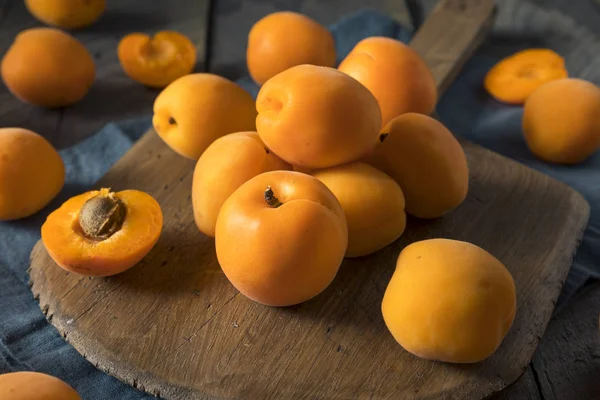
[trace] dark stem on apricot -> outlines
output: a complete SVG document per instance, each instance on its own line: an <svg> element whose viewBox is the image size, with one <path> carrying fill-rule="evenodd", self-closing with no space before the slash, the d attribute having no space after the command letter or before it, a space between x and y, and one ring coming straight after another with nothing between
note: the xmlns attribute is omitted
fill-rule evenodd
<svg viewBox="0 0 600 400"><path fill-rule="evenodd" d="M79 219L79 223L82 230L86 237L96 240L105 240L121 229L123 223L125 219L126 208L123 202L107 189L102 189L100 194L86 201L80 210Z"/></svg>
<svg viewBox="0 0 600 400"><path fill-rule="evenodd" d="M168 122L170 125L174 125L178 123L176 121L173 117L169 117Z"/></svg>
<svg viewBox="0 0 600 400"><path fill-rule="evenodd" d="M270 154L270 150L266 147L265 148L266 154Z"/></svg>
<svg viewBox="0 0 600 400"><path fill-rule="evenodd" d="M268 205L274 208L280 207L283 203L280 202L278 198L274 195L273 191L270 186L267 186L266 191L265 189L264 196L265 200Z"/></svg>
<svg viewBox="0 0 600 400"><path fill-rule="evenodd" d="M383 143L389 135L389 133L381 133L379 137L380 142Z"/></svg>

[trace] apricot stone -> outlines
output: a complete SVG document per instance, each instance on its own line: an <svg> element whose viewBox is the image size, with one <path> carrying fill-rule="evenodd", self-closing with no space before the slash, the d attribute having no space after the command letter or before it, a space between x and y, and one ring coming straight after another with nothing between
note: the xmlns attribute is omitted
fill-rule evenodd
<svg viewBox="0 0 600 400"><path fill-rule="evenodd" d="M401 188L391 177L366 163L356 162L318 171L313 175L327 186L337 198L345 212L348 228L348 247L346 253L347 257L365 256L383 248L398 239L404 231L406 226L406 216L404 210L405 202Z"/></svg>
<svg viewBox="0 0 600 400"><path fill-rule="evenodd" d="M265 147L256 132L240 132L226 135L214 141L200 157L194 171L192 189L192 202L195 221L200 231L208 236L214 237L217 218L222 205L233 192L241 185L255 176L267 171L278 170L290 170L290 166Z"/></svg>
<svg viewBox="0 0 600 400"><path fill-rule="evenodd" d="M24 371L14 372L0 374L0 399L5 400L82 400L78 394L71 386L60 379L50 375L38 372Z"/></svg>
<svg viewBox="0 0 600 400"><path fill-rule="evenodd" d="M154 104L153 126L158 134L174 151L187 158L197 160L210 144L218 138L227 134L244 131L255 131L255 120L257 114L252 96L237 84L225 78L209 73L196 73L186 75L169 84L157 97Z"/></svg>
<svg viewBox="0 0 600 400"><path fill-rule="evenodd" d="M448 239L430 239L413 243L402 250L397 260L396 268L386 289L382 303L382 312L385 323L394 338L404 349L421 358L454 363L474 363L486 359L496 351L511 327L515 317L517 302L515 284L511 274L501 262L483 249L471 243Z"/></svg>
<svg viewBox="0 0 600 400"><path fill-rule="evenodd" d="M286 70L273 77L261 87L256 102L258 113L256 120L257 131L265 144L284 160L293 165L304 168L325 168L358 160L369 152L377 143L378 132L381 128L381 114L377 101L369 91L357 81L333 68L310 65L299 65Z"/></svg>
<svg viewBox="0 0 600 400"><path fill-rule="evenodd" d="M27 217L39 211L53 200L63 187L65 179L65 168L62 158L53 146L43 137L32 131L20 128L0 128L0 220L12 220Z"/></svg>
<svg viewBox="0 0 600 400"><path fill-rule="evenodd" d="M81 100L88 92L94 82L95 74L95 67L93 59L87 49L73 36L54 28L30 28L19 33L3 57L0 68L3 81L12 94L23 101L39 106L49 108L56 108L71 105Z"/></svg>
<svg viewBox="0 0 600 400"><path fill-rule="evenodd" d="M86 27L97 21L106 9L106 0L25 0L25 4L30 13L37 19L46 24L66 29L77 29Z"/></svg>

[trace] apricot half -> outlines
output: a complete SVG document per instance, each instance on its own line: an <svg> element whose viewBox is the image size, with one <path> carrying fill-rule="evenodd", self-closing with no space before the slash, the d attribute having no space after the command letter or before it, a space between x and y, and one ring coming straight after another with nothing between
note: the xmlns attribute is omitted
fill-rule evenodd
<svg viewBox="0 0 600 400"><path fill-rule="evenodd" d="M104 188L77 195L68 200L48 216L41 229L42 240L51 258L63 269L82 275L93 276L108 276L120 273L134 266L153 248L161 233L163 222L163 216L160 206L156 200L148 194L137 190L125 190L116 193Z"/></svg>
<svg viewBox="0 0 600 400"><path fill-rule="evenodd" d="M104 12L106 7L106 0L25 0L25 4L29 12L38 20L46 24L66 29L79 29L90 25L100 18Z"/></svg>
<svg viewBox="0 0 600 400"><path fill-rule="evenodd" d="M356 79L370 90L377 99L382 112L382 126L386 125L395 117L410 112L425 114L430 114L435 108L437 100L437 88L435 80L429 68L422 58L410 47L395 39L384 37L370 37L360 41L340 64L337 69Z"/></svg>
<svg viewBox="0 0 600 400"><path fill-rule="evenodd" d="M67 106L78 102L87 94L93 83L95 76L95 67L93 59L85 47L73 36L54 28L30 28L19 33L3 57L0 68L3 81L12 94L23 101L39 106L49 108L55 108Z"/></svg>
<svg viewBox="0 0 600 400"><path fill-rule="evenodd" d="M5 400L82 400L78 394L71 386L60 379L50 375L43 373L27 371L13 372L0 374L0 399Z"/></svg>
<svg viewBox="0 0 600 400"><path fill-rule="evenodd" d="M401 187L405 197L407 214L420 218L435 218L440 217L459 206L465 199L468 191L469 175L467 160L461 145L448 129L440 122L428 116L414 113L407 113L392 120L381 132L380 143L365 161L390 175Z"/></svg>
<svg viewBox="0 0 600 400"><path fill-rule="evenodd" d="M123 37L119 43L117 52L120 63L126 74L132 79L152 88L163 88L175 80L192 72L196 62L196 50L194 44L183 34L173 31L160 31L152 37L143 33L132 33Z"/></svg>
<svg viewBox="0 0 600 400"><path fill-rule="evenodd" d="M289 306L306 301L320 294L334 279L342 261L347 247L348 233L344 212L335 196L323 183L309 175L292 171L273 171L260 174L240 186L224 203L218 216L215 237L217 258L226 277L245 297L262 304L272 306Z"/></svg>
<svg viewBox="0 0 600 400"><path fill-rule="evenodd" d="M291 164L306 168L325 168L357 160L366 154L376 145L378 132L381 128L381 114L377 101L369 91L357 81L333 68L310 65L300 65L289 69L273 77L261 87L256 100L256 107L258 114L256 121L257 130L263 142L281 158Z"/></svg>
<svg viewBox="0 0 600 400"><path fill-rule="evenodd" d="M345 212L348 228L348 245L346 253L347 257L365 256L379 250L398 239L404 231L406 226L406 216L404 210L405 202L401 188L391 177L366 163L356 162L318 171L313 175L327 186L337 198Z"/></svg>
<svg viewBox="0 0 600 400"><path fill-rule="evenodd" d="M485 250L470 243L447 239L430 239L413 243L402 250L397 260L396 269L385 291L382 303L382 312L385 323L394 338L404 349L421 358L454 363L472 363L481 361L493 354L500 345L513 323L516 311L516 291L514 281L510 273L502 263Z"/></svg>
<svg viewBox="0 0 600 400"><path fill-rule="evenodd" d="M214 237L217 218L222 205L237 188L250 179L261 173L274 170L288 170L292 167L280 159L263 144L256 132L240 132L223 136L212 143L198 160L194 171L192 189L192 202L195 221L200 231L208 236Z"/></svg>
<svg viewBox="0 0 600 400"><path fill-rule="evenodd" d="M584 161L600 148L600 88L591 82L576 78L565 78L545 84L531 94L525 103L523 117L523 130L527 146L536 156L548 162L563 164L576 164Z"/></svg>
<svg viewBox="0 0 600 400"><path fill-rule="evenodd" d="M237 84L225 78L209 73L196 73L186 75L169 84L157 97L154 104L153 126L160 137L175 151L181 155L190 159L197 160L210 144L218 138L227 134L244 131L255 131L255 120L257 114L252 96Z"/></svg>
<svg viewBox="0 0 600 400"><path fill-rule="evenodd" d="M62 158L56 150L45 138L34 132L20 128L0 128L0 220L12 220L27 217L39 211L51 202L64 186L65 176L65 168Z"/></svg>
<svg viewBox="0 0 600 400"><path fill-rule="evenodd" d="M335 45L333 35L323 26L314 20L302 14L288 11L282 11L267 15L254 24L249 33L246 55L248 69L251 76L258 85L264 84L268 79L285 70L297 65L308 64L331 67L335 67L336 57Z"/></svg>

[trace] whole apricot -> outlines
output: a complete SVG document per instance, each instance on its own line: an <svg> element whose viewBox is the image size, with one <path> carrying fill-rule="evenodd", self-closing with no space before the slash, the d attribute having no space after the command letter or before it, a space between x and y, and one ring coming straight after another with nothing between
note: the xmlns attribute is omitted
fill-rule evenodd
<svg viewBox="0 0 600 400"><path fill-rule="evenodd" d="M227 134L244 131L255 131L255 120L257 114L252 96L237 84L225 78L209 73L197 73L186 75L169 84L157 97L154 103L154 113L152 121L154 128L160 137L175 151L186 158L197 160L210 144L218 138Z"/></svg>
<svg viewBox="0 0 600 400"><path fill-rule="evenodd" d="M64 186L65 176L65 168L62 158L53 146L43 137L36 133L26 129L18 128L0 128L0 220L12 220L27 217L39 211L51 202Z"/></svg>
<svg viewBox="0 0 600 400"><path fill-rule="evenodd" d="M576 78L565 78L546 83L534 91L527 99L524 106L523 121L523 128L526 144L533 153L541 159L551 163L566 164L576 164L584 161L600 148L600 88L591 82Z"/></svg>
<svg viewBox="0 0 600 400"><path fill-rule="evenodd" d="M104 12L106 7L106 0L25 0L25 4L30 13L37 19L46 24L66 29L79 29L90 25L100 18Z"/></svg>
<svg viewBox="0 0 600 400"><path fill-rule="evenodd" d="M246 54L248 70L254 81L260 86L272 77L285 70L297 65L308 64L331 67L335 67L336 57L335 45L333 35L322 25L305 15L289 11L281 11L267 15L254 24L249 33Z"/></svg>
<svg viewBox="0 0 600 400"><path fill-rule="evenodd" d="M440 217L459 206L465 199L468 191L469 175L467 160L463 148L450 131L440 122L428 116L414 113L407 113L393 119L381 132L380 143L365 161L391 176L401 186L406 202L406 213L416 217L428 219Z"/></svg>
<svg viewBox="0 0 600 400"><path fill-rule="evenodd" d="M88 92L92 85L95 78L95 64L88 50L73 36L54 28L30 28L19 33L3 57L0 67L2 78L8 89L12 94L21 100L41 107L56 108L71 105L81 100Z"/></svg>
<svg viewBox="0 0 600 400"><path fill-rule="evenodd" d="M199 159L194 169L192 189L192 199L193 211L196 224L200 231L208 236L214 237L217 218L222 205L233 192L241 185L255 176L267 171L278 170L288 170L292 167L280 159L263 144L256 132L241 132L226 135L214 141L206 150Z"/></svg>
<svg viewBox="0 0 600 400"><path fill-rule="evenodd" d="M404 349L421 358L454 363L474 363L484 360L497 350L513 323L516 311L516 290L514 281L510 273L502 263L485 250L471 243L448 239L430 239L413 243L403 249L398 258L396 268L385 291L382 303L382 312L385 323L394 338Z"/></svg>
<svg viewBox="0 0 600 400"><path fill-rule="evenodd" d="M161 233L163 222L163 215L159 204L153 197L144 192L136 190L126 190L114 193L105 188L94 190L72 197L48 216L41 229L42 241L48 253L57 265L68 271L87 276L108 276L120 273L134 266L154 247Z"/></svg>
<svg viewBox="0 0 600 400"><path fill-rule="evenodd" d="M370 37L360 41L340 64L338 69L359 81L371 91L378 101L382 115L382 126L386 125L395 117L410 112L425 114L431 114L435 108L437 101L437 86L431 71L425 62L411 47L395 39L384 37Z"/></svg>
<svg viewBox="0 0 600 400"><path fill-rule="evenodd" d="M240 186L224 203L219 213L215 232L216 254L222 269L228 279L243 295L256 302L271 306L289 306L306 301L320 294L334 279L342 261L347 247L348 233L344 212L336 198L324 184L310 175L292 171L269 171L256 176Z"/></svg>
<svg viewBox="0 0 600 400"><path fill-rule="evenodd" d="M71 386L60 379L44 373L27 371L13 372L0 374L0 399L5 400L82 400L78 394Z"/></svg>
<svg viewBox="0 0 600 400"><path fill-rule="evenodd" d="M383 248L398 239L404 231L406 226L406 215L404 211L405 202L401 188L391 177L366 163L356 162L318 171L312 175L327 186L337 198L345 212L348 228L348 246L346 252L347 257L365 256Z"/></svg>
<svg viewBox="0 0 600 400"><path fill-rule="evenodd" d="M291 68L273 77L261 87L256 100L256 108L258 112L256 123L257 130L264 143L280 157L289 163L304 168L325 168L358 160L370 151L377 143L378 132L381 128L381 114L377 101L369 91L357 81L333 68L310 65L299 65Z"/></svg>

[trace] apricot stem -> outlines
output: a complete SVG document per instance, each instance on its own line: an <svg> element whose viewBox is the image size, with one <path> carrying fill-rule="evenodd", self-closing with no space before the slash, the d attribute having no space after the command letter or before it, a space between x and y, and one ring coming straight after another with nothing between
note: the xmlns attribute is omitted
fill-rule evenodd
<svg viewBox="0 0 600 400"><path fill-rule="evenodd" d="M389 135L389 133L382 133L381 135L380 133L379 139L382 144Z"/></svg>
<svg viewBox="0 0 600 400"><path fill-rule="evenodd" d="M171 125L175 125L177 123L175 119L173 117L169 117L168 122Z"/></svg>
<svg viewBox="0 0 600 400"><path fill-rule="evenodd" d="M79 216L79 225L86 236L95 240L105 240L121 229L123 223L125 218L126 208L122 201L119 199L108 189L103 188L98 195L86 201L81 208Z"/></svg>
<svg viewBox="0 0 600 400"><path fill-rule="evenodd" d="M268 205L274 208L277 208L283 204L283 202L282 204L276 196L275 198L273 191L270 186L267 186L267 187L264 193L264 198Z"/></svg>

